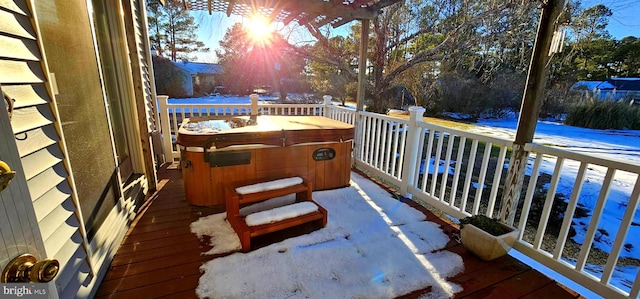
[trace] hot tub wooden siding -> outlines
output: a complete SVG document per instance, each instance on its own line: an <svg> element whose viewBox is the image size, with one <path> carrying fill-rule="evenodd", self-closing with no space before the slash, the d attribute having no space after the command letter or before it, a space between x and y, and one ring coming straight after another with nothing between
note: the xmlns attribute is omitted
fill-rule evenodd
<svg viewBox="0 0 640 299"><path fill-rule="evenodd" d="M182 153L181 166L183 174L186 199L191 205L206 206L224 205L225 201L223 184L254 180L268 180L294 176L299 176L313 183L313 190L323 190L349 186L351 163L351 155L353 127L345 131L344 124L340 123L339 128L341 134L348 133L338 138L332 137L326 142L303 143L284 146L263 146L257 145L250 148L210 150L210 152L251 152L250 164L216 167L211 167L209 163L205 161L205 153L202 151L188 150L194 147L187 147ZM334 120L313 118L314 121L322 121L325 127L320 129L312 127L304 130L289 130L287 134L293 133L299 136L313 134L319 130L330 130ZM328 160L317 161L313 159L313 152L321 148L332 148L335 152L335 158ZM300 116L291 116L290 118L301 120L310 117ZM325 132L316 136L324 135L331 136Z"/></svg>

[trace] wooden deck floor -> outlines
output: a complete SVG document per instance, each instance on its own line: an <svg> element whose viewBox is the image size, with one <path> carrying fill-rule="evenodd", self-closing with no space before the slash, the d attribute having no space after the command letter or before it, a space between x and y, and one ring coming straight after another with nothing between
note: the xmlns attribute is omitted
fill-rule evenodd
<svg viewBox="0 0 640 299"><path fill-rule="evenodd" d="M185 201L180 170L163 168L158 174L159 190L142 209L118 251L97 293L96 298L196 298L195 291L201 274L198 268L205 262L215 257L200 254L209 249L206 242L202 242L189 230L189 224L201 217L214 213L220 212L220 209L196 207L190 205ZM462 246L452 239L446 249L458 254L464 259L465 271L450 279L464 288L455 298L581 298L578 294L557 283L535 270L509 256L490 262L481 261L468 253ZM252 242L252 246L260 247L283 239L293 234L300 234L315 228L305 227L301 231L290 230L282 233L272 234ZM413 205L427 215L427 220L441 224L447 233L456 232L456 228L420 206ZM417 298L431 290L425 288L406 295L400 298Z"/></svg>

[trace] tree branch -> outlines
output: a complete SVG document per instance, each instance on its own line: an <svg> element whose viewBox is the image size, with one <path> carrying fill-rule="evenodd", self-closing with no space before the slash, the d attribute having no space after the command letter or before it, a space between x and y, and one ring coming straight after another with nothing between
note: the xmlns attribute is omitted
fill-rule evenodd
<svg viewBox="0 0 640 299"><path fill-rule="evenodd" d="M386 75L383 82L386 85L393 81L396 77L414 65L424 62L436 60L435 55L439 53L444 49L457 41L458 32L478 22L484 18L490 15L508 8L512 7L513 4L510 0L508 3L502 4L477 15L461 24L448 33L443 41L432 49L421 52L417 54L397 67ZM414 38L419 35L412 34L410 37Z"/></svg>

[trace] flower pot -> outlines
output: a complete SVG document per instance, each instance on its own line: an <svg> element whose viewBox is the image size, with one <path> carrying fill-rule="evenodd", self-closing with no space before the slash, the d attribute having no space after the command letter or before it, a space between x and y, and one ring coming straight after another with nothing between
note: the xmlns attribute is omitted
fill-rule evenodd
<svg viewBox="0 0 640 299"><path fill-rule="evenodd" d="M471 224L465 224L463 228L460 230L461 242L465 248L483 260L490 261L505 255L511 248L517 239L518 229L504 225L512 231L498 236L494 236Z"/></svg>

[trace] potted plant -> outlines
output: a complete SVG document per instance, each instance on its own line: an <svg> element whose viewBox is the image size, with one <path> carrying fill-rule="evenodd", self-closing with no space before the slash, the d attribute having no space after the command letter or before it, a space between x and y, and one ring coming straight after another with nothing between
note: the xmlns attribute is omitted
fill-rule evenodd
<svg viewBox="0 0 640 299"><path fill-rule="evenodd" d="M465 248L483 260L490 261L502 256L506 254L511 249L517 238L518 230L514 228L501 223L497 219L493 219L483 215L474 215L460 220L460 224L461 228L460 232L461 242Z"/></svg>

